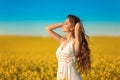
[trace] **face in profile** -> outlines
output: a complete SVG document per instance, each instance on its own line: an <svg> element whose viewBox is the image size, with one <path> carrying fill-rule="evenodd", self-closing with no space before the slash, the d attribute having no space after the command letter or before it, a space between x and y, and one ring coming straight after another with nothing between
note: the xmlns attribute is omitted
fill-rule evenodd
<svg viewBox="0 0 120 80"><path fill-rule="evenodd" d="M62 26L62 31L65 32L70 32L74 30L74 26L73 25L70 21L68 17L64 22Z"/></svg>

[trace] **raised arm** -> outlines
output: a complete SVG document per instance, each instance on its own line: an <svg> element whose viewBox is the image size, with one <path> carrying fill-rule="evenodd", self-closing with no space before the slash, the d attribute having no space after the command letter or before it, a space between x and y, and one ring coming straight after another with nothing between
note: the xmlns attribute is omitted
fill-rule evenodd
<svg viewBox="0 0 120 80"><path fill-rule="evenodd" d="M57 28L62 27L63 23L55 23L57 24L53 24L45 27L46 30L50 36L58 42L61 43L65 40L65 38L53 31L53 30Z"/></svg>
<svg viewBox="0 0 120 80"><path fill-rule="evenodd" d="M77 57L80 51L80 46L82 39L81 33L82 29L82 25L80 23L76 23L75 28L75 46L74 44L75 52L75 56Z"/></svg>

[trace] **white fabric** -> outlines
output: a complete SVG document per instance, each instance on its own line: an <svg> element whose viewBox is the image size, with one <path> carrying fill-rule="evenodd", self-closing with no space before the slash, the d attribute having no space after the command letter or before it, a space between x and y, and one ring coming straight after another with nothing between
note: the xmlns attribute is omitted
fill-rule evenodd
<svg viewBox="0 0 120 80"><path fill-rule="evenodd" d="M62 49L64 42L59 46L56 52L56 55L58 62L57 76L57 80L82 80L82 79L78 72L77 73L77 69L75 67L76 57L74 56L73 45L73 41L71 41L65 46L66 47Z"/></svg>

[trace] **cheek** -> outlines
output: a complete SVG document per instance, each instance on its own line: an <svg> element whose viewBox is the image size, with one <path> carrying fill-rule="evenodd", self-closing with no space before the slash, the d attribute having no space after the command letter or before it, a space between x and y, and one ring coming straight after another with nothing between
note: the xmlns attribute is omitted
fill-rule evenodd
<svg viewBox="0 0 120 80"><path fill-rule="evenodd" d="M63 26L65 27L61 30L66 31L70 31L70 27L68 26Z"/></svg>
<svg viewBox="0 0 120 80"><path fill-rule="evenodd" d="M64 29L64 30L69 31L70 27L69 26L65 26Z"/></svg>
<svg viewBox="0 0 120 80"><path fill-rule="evenodd" d="M65 29L68 28L68 27L69 26L65 25L61 28Z"/></svg>
<svg viewBox="0 0 120 80"><path fill-rule="evenodd" d="M70 28L72 26L68 25L64 25L63 27L66 28Z"/></svg>

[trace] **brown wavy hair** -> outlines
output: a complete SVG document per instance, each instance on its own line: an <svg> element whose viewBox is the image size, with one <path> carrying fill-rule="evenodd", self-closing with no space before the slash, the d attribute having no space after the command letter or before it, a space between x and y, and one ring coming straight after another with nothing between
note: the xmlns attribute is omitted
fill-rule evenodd
<svg viewBox="0 0 120 80"><path fill-rule="evenodd" d="M79 73L81 74L85 73L87 76L87 72L88 74L91 68L91 64L90 55L91 52L90 49L88 45L88 41L86 40L90 37L87 35L86 35L83 25L80 19L78 19L80 18L74 15L68 15L67 18L69 18L70 22L75 24L74 25L74 27L76 23L80 22L83 29L81 33L82 40L80 46L80 51L77 57L77 61L78 67L77 68Z"/></svg>

